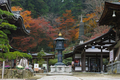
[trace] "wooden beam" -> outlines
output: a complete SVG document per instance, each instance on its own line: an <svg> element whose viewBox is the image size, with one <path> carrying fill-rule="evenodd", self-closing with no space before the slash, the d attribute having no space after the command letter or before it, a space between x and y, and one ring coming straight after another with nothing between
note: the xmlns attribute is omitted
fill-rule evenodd
<svg viewBox="0 0 120 80"><path fill-rule="evenodd" d="M101 52L103 53L99 52L86 52L86 54L108 54L109 56L109 52Z"/></svg>

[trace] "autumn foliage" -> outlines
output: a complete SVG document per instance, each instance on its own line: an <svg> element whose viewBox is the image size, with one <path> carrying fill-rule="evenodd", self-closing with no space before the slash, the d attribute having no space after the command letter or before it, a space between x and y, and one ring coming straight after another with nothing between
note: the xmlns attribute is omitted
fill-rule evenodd
<svg viewBox="0 0 120 80"><path fill-rule="evenodd" d="M31 51L34 47L34 52L35 50L37 51L44 46L49 46L47 47L53 48L53 38L54 40L57 35L56 31L58 31L58 30L57 28L53 28L49 23L48 21L43 18L39 17L35 19L34 19L30 16L31 14L31 12L26 10L27 11L23 11L23 9L19 7L12 7L12 10L17 11L17 10L21 10L21 13L20 14L23 18L25 27L30 30L30 32L29 36L25 37L26 36L18 37L13 37L14 40L12 46L14 46L14 48L27 52L25 51Z"/></svg>
<svg viewBox="0 0 120 80"><path fill-rule="evenodd" d="M71 10L66 10L66 14L65 12L61 18L60 16L60 23L61 23L59 28L60 32L64 35L62 36L66 38L71 42L71 41L75 41L75 39L76 39L74 34L76 33L76 29L74 27L75 21L74 16L72 16Z"/></svg>
<svg viewBox="0 0 120 80"><path fill-rule="evenodd" d="M24 11L21 7L17 6L13 6L11 9L13 10L11 11L20 11L20 14L23 18L24 24L26 28L29 28L30 26L30 24L29 24L32 18L31 17L31 11L27 11L29 10Z"/></svg>
<svg viewBox="0 0 120 80"><path fill-rule="evenodd" d="M15 11L21 11L20 14L23 18L25 27L30 30L30 35L28 36L16 37L12 38L14 39L12 45L14 48L19 49L26 52L29 51L34 51L38 52L41 48L45 48L49 50L52 49L54 49L54 46L52 45L55 45L53 41L54 39L58 37L58 33L61 32L64 38L68 39L67 43L69 44L65 44L65 47L69 45L70 43L75 43L77 39L78 41L79 31L80 22L79 20L77 21L72 14L72 11L70 10L66 10L66 12L62 14L62 16L55 19L54 18L55 22L53 22L53 24L51 19L50 21L43 17L39 17L35 19L34 20L31 16L31 11L26 10L26 11L19 7L12 7L12 10ZM83 22L85 23L84 29L85 29L84 33L86 34L83 36L84 40L94 39L94 38L99 36L105 33L109 30L109 27L107 26L98 26L96 20L99 18L100 14L100 10L98 9L104 9L102 8L97 8L97 6L95 12L87 14L85 18L83 18Z"/></svg>

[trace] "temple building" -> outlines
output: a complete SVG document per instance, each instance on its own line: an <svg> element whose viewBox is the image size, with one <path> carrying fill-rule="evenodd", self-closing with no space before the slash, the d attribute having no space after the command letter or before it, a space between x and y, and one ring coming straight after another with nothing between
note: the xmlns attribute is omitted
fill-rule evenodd
<svg viewBox="0 0 120 80"><path fill-rule="evenodd" d="M112 28L106 33L94 39L88 41L82 44L77 45L74 49L73 52L65 54L64 57L65 58L72 57L72 60L74 64L73 69L73 71L78 71L87 72L85 71L92 72L101 72L101 73L107 69L107 72L114 73L120 73L120 68L119 70L120 64L119 66L120 62L120 17L120 2L112 2L114 3L105 2L105 5L104 10L100 19L98 23L100 24L98 25L105 25L112 26ZM109 64L110 65L106 65L106 68L103 64L103 58L107 59Z"/></svg>
<svg viewBox="0 0 120 80"><path fill-rule="evenodd" d="M113 30L109 30L108 32L96 38L84 43L79 45L75 47L74 51L70 53L64 55L64 58L72 57L72 59L74 62L73 72L74 71L82 71L97 72L103 72L103 58L109 58L109 52L108 48L115 43L115 32Z"/></svg>
<svg viewBox="0 0 120 80"><path fill-rule="evenodd" d="M49 59L54 59L55 57L55 55L53 54L48 53L44 52L45 54L46 55L42 57L46 62L47 63L47 67L46 68L47 72L49 72ZM35 59L39 60L38 59L37 57L38 53L33 53L31 54L33 58L32 59L32 64L34 59ZM42 67L42 66L41 65L41 67Z"/></svg>
<svg viewBox="0 0 120 80"><path fill-rule="evenodd" d="M115 40L116 41L114 45L112 45L109 49L111 52L113 50L114 51L113 55L111 53L109 57L111 59L109 60L110 64L108 65L107 66L107 71L110 73L120 73L120 2L116 2L108 3L110 2L105 2L105 5L104 10L101 17L99 21L99 25L105 25L112 26L116 33L115 36L116 37ZM113 58L111 57L113 56Z"/></svg>

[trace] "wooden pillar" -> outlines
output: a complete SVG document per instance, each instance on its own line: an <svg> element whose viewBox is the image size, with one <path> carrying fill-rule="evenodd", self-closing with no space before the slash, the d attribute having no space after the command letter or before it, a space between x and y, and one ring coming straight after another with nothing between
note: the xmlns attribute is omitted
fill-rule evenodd
<svg viewBox="0 0 120 80"><path fill-rule="evenodd" d="M101 44L101 61L100 59L101 63L100 61L101 67L101 73L103 73L103 44ZM103 41L101 38L101 43Z"/></svg>
<svg viewBox="0 0 120 80"><path fill-rule="evenodd" d="M72 66L72 71L75 71L75 65L74 63ZM72 60L75 64L74 60L75 60L75 54L73 54L72 59Z"/></svg>
<svg viewBox="0 0 120 80"><path fill-rule="evenodd" d="M86 70L86 63L85 65L86 61L86 55L84 51L83 56L83 72L87 71Z"/></svg>
<svg viewBox="0 0 120 80"><path fill-rule="evenodd" d="M83 54L81 54L81 60L82 66L81 67L83 72Z"/></svg>
<svg viewBox="0 0 120 80"><path fill-rule="evenodd" d="M73 54L72 59L73 62L75 58L75 54Z"/></svg>
<svg viewBox="0 0 120 80"><path fill-rule="evenodd" d="M101 52L101 74L103 71L103 54Z"/></svg>
<svg viewBox="0 0 120 80"><path fill-rule="evenodd" d="M98 60L97 53L96 55L96 61L97 67L96 65L96 70L98 73L97 69L98 71L98 62L97 64Z"/></svg>
<svg viewBox="0 0 120 80"><path fill-rule="evenodd" d="M89 60L90 60L88 56L88 70L90 73L90 64Z"/></svg>
<svg viewBox="0 0 120 80"><path fill-rule="evenodd" d="M120 40L119 39L119 35L120 31L119 33L119 29L120 28L116 27L116 41Z"/></svg>
<svg viewBox="0 0 120 80"><path fill-rule="evenodd" d="M48 59L47 57L47 72L49 72L49 68Z"/></svg>

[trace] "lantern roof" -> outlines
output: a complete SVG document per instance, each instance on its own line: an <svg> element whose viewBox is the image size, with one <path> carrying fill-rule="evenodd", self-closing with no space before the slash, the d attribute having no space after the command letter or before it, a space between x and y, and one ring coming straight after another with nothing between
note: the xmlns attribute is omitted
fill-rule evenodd
<svg viewBox="0 0 120 80"><path fill-rule="evenodd" d="M60 40L61 40L65 41L66 39L62 37L62 33L61 32L58 34L58 38L54 39L55 41Z"/></svg>

